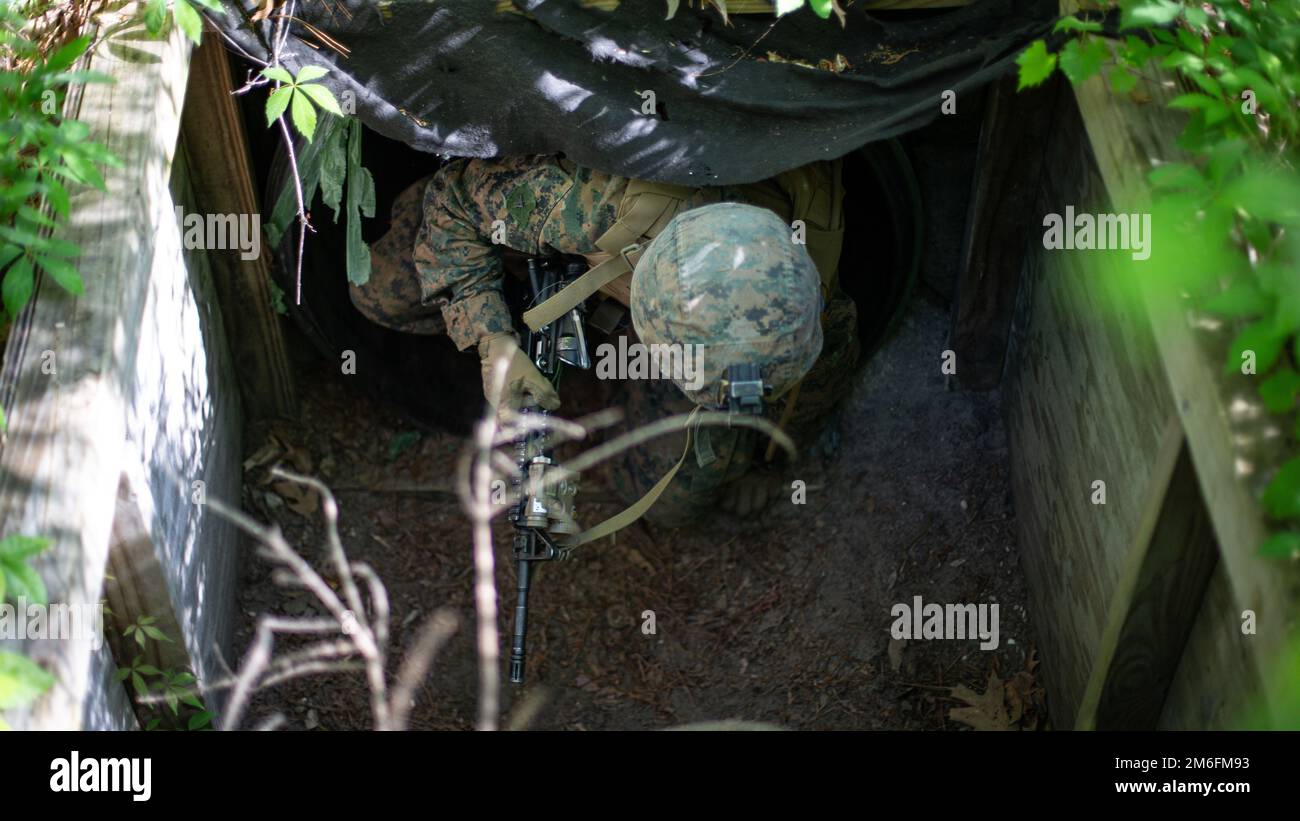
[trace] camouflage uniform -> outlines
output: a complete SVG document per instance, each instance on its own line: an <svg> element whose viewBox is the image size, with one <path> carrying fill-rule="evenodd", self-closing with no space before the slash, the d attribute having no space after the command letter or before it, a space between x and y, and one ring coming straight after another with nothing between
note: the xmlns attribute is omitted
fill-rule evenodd
<svg viewBox="0 0 1300 821"><path fill-rule="evenodd" d="M446 333L460 350L468 349L485 336L517 327L502 296L503 268L499 245L531 256L552 253L591 255L600 253L594 242L614 223L628 179L584 168L552 156L526 156L487 160L456 160L407 189L393 205L393 229L373 247L372 277L365 286L352 286L353 303L364 315L384 326L416 333ZM695 452L646 518L663 523L680 523L713 506L723 485L745 474L754 463L758 437L751 431L715 428L696 438ZM837 291L830 295L823 314L824 343L821 356L803 380L787 430L802 447L810 443L829 410L846 394L858 355L855 311L852 301ZM663 437L629 453L612 473L616 486L631 502L657 481L682 456L683 436ZM629 427L696 407L670 380L630 380L617 386L625 401ZM687 208L712 202L748 202L758 200L750 192L761 193L770 201L775 184L768 182L697 190L686 202ZM772 421L779 421L789 396L765 409ZM423 214L417 231L414 205L423 191ZM637 340L628 328L629 343Z"/></svg>

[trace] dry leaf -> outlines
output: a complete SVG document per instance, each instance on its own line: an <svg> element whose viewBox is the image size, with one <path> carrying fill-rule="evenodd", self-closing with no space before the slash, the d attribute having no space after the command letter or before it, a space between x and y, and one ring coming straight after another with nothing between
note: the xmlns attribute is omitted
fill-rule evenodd
<svg viewBox="0 0 1300 821"><path fill-rule="evenodd" d="M270 16L274 9L277 0L263 0L261 8L250 17L252 22L258 22Z"/></svg>
<svg viewBox="0 0 1300 821"><path fill-rule="evenodd" d="M950 708L949 718L968 725L977 730L1003 731L1015 728L1015 722L1009 714L1005 704L1005 688L1003 683L994 672L990 672L986 691L982 694L976 693L963 685L952 687L951 695L964 702L970 706Z"/></svg>

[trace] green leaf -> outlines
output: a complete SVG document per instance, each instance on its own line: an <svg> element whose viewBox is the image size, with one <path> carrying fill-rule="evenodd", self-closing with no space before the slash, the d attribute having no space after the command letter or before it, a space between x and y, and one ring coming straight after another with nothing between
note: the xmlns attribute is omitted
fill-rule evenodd
<svg viewBox="0 0 1300 821"><path fill-rule="evenodd" d="M119 668L114 673L113 677L116 682L124 682L129 677L132 672L130 668Z"/></svg>
<svg viewBox="0 0 1300 821"><path fill-rule="evenodd" d="M0 541L0 559L8 559L16 561L23 561L43 551L49 547L51 540L47 538L26 536L14 534L6 537Z"/></svg>
<svg viewBox="0 0 1300 821"><path fill-rule="evenodd" d="M1182 5L1174 0L1145 0L1122 9L1121 24L1121 29L1144 28L1148 27L1163 26L1177 19L1182 10Z"/></svg>
<svg viewBox="0 0 1300 821"><path fill-rule="evenodd" d="M47 178L45 182L46 187L45 190L46 198L55 212L61 216L66 218L69 213L69 197L65 187L56 180Z"/></svg>
<svg viewBox="0 0 1300 821"><path fill-rule="evenodd" d="M778 17L797 10L805 5L805 0L776 0L775 5L775 13ZM673 16L670 12L669 19Z"/></svg>
<svg viewBox="0 0 1300 821"><path fill-rule="evenodd" d="M151 34L156 35L161 34L166 16L166 11L165 0L148 0L143 15L143 19L148 30Z"/></svg>
<svg viewBox="0 0 1300 821"><path fill-rule="evenodd" d="M146 647L147 643L147 639L142 629L134 633L137 644L142 648Z"/></svg>
<svg viewBox="0 0 1300 821"><path fill-rule="evenodd" d="M56 281L60 286L73 295L84 295L84 284L80 275L75 266L64 260L52 256L36 255L35 260L36 264Z"/></svg>
<svg viewBox="0 0 1300 821"><path fill-rule="evenodd" d="M199 710L203 710L205 706L202 701L198 699L194 693L182 690L176 692L182 703Z"/></svg>
<svg viewBox="0 0 1300 821"><path fill-rule="evenodd" d="M294 80L292 76L286 69L281 66L271 66L261 70L260 74L269 79L290 85L294 84Z"/></svg>
<svg viewBox="0 0 1300 821"><path fill-rule="evenodd" d="M1068 42L1059 55L1059 66L1073 84L1077 85L1100 71L1102 65L1109 54L1102 39L1089 37L1085 40L1073 39Z"/></svg>
<svg viewBox="0 0 1300 821"><path fill-rule="evenodd" d="M320 187L323 203L334 210L334 222L338 222L344 187L348 171L347 144L347 130L340 128L334 128L323 139L324 144L321 152Z"/></svg>
<svg viewBox="0 0 1300 821"><path fill-rule="evenodd" d="M0 291L5 307L11 318L16 318L30 299L33 289L33 272L31 260L26 256L21 256L5 273Z"/></svg>
<svg viewBox="0 0 1300 821"><path fill-rule="evenodd" d="M1071 31L1088 32L1098 32L1102 30L1102 26L1100 22L1082 20L1072 15L1059 19L1053 28L1053 32Z"/></svg>
<svg viewBox="0 0 1300 821"><path fill-rule="evenodd" d="M158 628L153 626L143 626L142 631L151 638L160 641L164 641L170 643L175 643Z"/></svg>
<svg viewBox="0 0 1300 821"><path fill-rule="evenodd" d="M328 74L328 69L315 65L310 65L300 68L296 78L296 83L300 84L319 79Z"/></svg>
<svg viewBox="0 0 1300 821"><path fill-rule="evenodd" d="M1255 317L1265 314L1272 306L1272 298L1258 287L1254 279L1244 278L1235 282L1225 290L1206 300L1203 309L1220 317L1233 318Z"/></svg>
<svg viewBox="0 0 1300 821"><path fill-rule="evenodd" d="M1287 365L1283 365L1270 375L1259 387L1259 395L1270 412L1277 414L1287 413L1293 408L1296 396L1300 391L1300 374Z"/></svg>
<svg viewBox="0 0 1300 821"><path fill-rule="evenodd" d="M305 93L319 106L328 112L337 116L343 116L343 113L334 96L328 88L320 84L310 83L298 86L299 91Z"/></svg>
<svg viewBox="0 0 1300 821"><path fill-rule="evenodd" d="M1178 96L1168 104L1169 108L1201 111L1205 117L1207 125L1212 125L1227 118L1230 110L1222 100L1198 93L1189 93Z"/></svg>
<svg viewBox="0 0 1300 821"><path fill-rule="evenodd" d="M178 715L179 711L179 702L177 696L171 691L169 690L164 693L164 699L169 708L171 709L174 715Z"/></svg>
<svg viewBox="0 0 1300 821"><path fill-rule="evenodd" d="M808 4L817 16L827 20L832 10L832 0L808 0Z"/></svg>
<svg viewBox="0 0 1300 821"><path fill-rule="evenodd" d="M1257 218L1287 225L1300 225L1300 179L1279 169L1259 168L1238 176L1222 189L1221 198L1223 202Z"/></svg>
<svg viewBox="0 0 1300 821"><path fill-rule="evenodd" d="M665 19L670 20L675 16L679 6L679 0L667 0L667 13Z"/></svg>
<svg viewBox="0 0 1300 821"><path fill-rule="evenodd" d="M0 271L5 268L15 259L24 253L23 247L15 244L5 244L0 250Z"/></svg>
<svg viewBox="0 0 1300 821"><path fill-rule="evenodd" d="M161 724L161 719L157 718L153 718L146 724L145 731L155 731Z"/></svg>
<svg viewBox="0 0 1300 821"><path fill-rule="evenodd" d="M265 106L268 126L272 125L285 111L294 93L294 88L289 85L276 90L269 95Z"/></svg>
<svg viewBox="0 0 1300 821"><path fill-rule="evenodd" d="M1259 320L1249 325L1239 333L1230 346L1228 361L1225 368L1225 374L1241 373L1243 362L1243 352L1254 351L1256 374L1267 373L1279 358L1285 338L1275 332L1273 323L1268 320Z"/></svg>
<svg viewBox="0 0 1300 821"><path fill-rule="evenodd" d="M146 625L155 624L158 618L150 615L141 616L137 619L137 623L141 625Z"/></svg>
<svg viewBox="0 0 1300 821"><path fill-rule="evenodd" d="M190 39L197 45L201 43L202 27L202 19L198 12L184 0L174 0L173 13L177 23L185 34Z"/></svg>
<svg viewBox="0 0 1300 821"><path fill-rule="evenodd" d="M52 686L55 678L42 668L24 656L9 651L0 651L0 710L5 710L29 704Z"/></svg>
<svg viewBox="0 0 1300 821"><path fill-rule="evenodd" d="M1286 531L1275 534L1265 541L1258 551L1261 556L1272 558L1295 558L1300 557L1300 532L1292 531Z"/></svg>
<svg viewBox="0 0 1300 821"><path fill-rule="evenodd" d="M316 111L306 96L302 94L296 93L292 96L290 108L293 124L306 139L311 142L316 128L317 116Z"/></svg>
<svg viewBox="0 0 1300 821"><path fill-rule="evenodd" d="M192 731L201 729L211 724L214 714L209 711L204 711L192 715L188 720L187 725L187 729Z"/></svg>
<svg viewBox="0 0 1300 821"><path fill-rule="evenodd" d="M161 671L157 668L151 665L141 665L135 668L135 671L143 675L160 675Z"/></svg>
<svg viewBox="0 0 1300 821"><path fill-rule="evenodd" d="M1261 498L1261 503L1268 514L1276 519L1300 518L1300 457L1295 457L1284 464L1265 489Z"/></svg>
<svg viewBox="0 0 1300 821"><path fill-rule="evenodd" d="M101 191L107 190L102 176L93 163L80 153L63 153L64 166L76 181L89 185Z"/></svg>
<svg viewBox="0 0 1300 821"><path fill-rule="evenodd" d="M363 240L361 230L361 216L373 217L375 209L375 186L370 172L361 165L361 150L362 132L359 119L350 119L348 146L348 217L346 229L346 260L349 283L363 285L370 279L371 263L369 248Z"/></svg>
<svg viewBox="0 0 1300 821"><path fill-rule="evenodd" d="M48 603L47 592L43 581L38 572L28 564L0 558L0 572L4 572L7 577L8 594L13 601L24 597L28 602L43 606Z"/></svg>
<svg viewBox="0 0 1300 821"><path fill-rule="evenodd" d="M1121 66L1116 66L1109 71L1108 76L1112 91L1117 94L1128 94L1136 87L1137 77Z"/></svg>
<svg viewBox="0 0 1300 821"><path fill-rule="evenodd" d="M1023 52L1017 57L1016 62L1019 67L1019 77L1018 90L1039 85L1049 77L1055 68L1057 59L1057 55L1049 53L1043 40L1036 40Z"/></svg>
<svg viewBox="0 0 1300 821"><path fill-rule="evenodd" d="M139 696L147 695L148 691L148 687L144 679L136 672L132 671L131 678L134 690Z"/></svg>
<svg viewBox="0 0 1300 821"><path fill-rule="evenodd" d="M211 11L224 14L225 11L221 4L220 0L193 0L198 4Z"/></svg>
<svg viewBox="0 0 1300 821"><path fill-rule="evenodd" d="M71 41L56 51L48 59L45 64L44 69L52 74L61 72L70 67L88 48L90 41L89 36L81 36Z"/></svg>

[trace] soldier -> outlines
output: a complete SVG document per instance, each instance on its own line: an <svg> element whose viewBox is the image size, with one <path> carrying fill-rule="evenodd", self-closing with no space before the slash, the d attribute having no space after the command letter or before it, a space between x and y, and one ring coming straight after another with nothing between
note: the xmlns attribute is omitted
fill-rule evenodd
<svg viewBox="0 0 1300 821"><path fill-rule="evenodd" d="M372 275L367 285L351 287L354 304L372 321L412 333L446 333L461 351L476 347L482 362L487 400L517 408L527 399L554 411L562 400L519 347L516 325L503 296L502 247L530 255L557 253L584 256L607 281L635 266L622 301L630 303L632 327L620 331L632 342L704 345L704 383L697 389L678 380L631 380L622 385L629 424L634 425L718 403L718 383L728 362L724 350L758 366L771 391L763 411L805 447L817 439L836 403L846 394L858 357L855 308L839 288L836 270L843 230L838 163L817 163L756 184L688 189L611 176L556 157L529 156L486 160L456 160L407 189L393 206L393 229L372 248ZM615 486L630 501L641 497L680 461L681 467L646 516L659 524L680 525L719 505L743 516L759 510L776 488L767 439L748 428L714 428L656 440L628 452L612 473ZM491 397L488 383L496 362L508 362L504 396Z"/></svg>

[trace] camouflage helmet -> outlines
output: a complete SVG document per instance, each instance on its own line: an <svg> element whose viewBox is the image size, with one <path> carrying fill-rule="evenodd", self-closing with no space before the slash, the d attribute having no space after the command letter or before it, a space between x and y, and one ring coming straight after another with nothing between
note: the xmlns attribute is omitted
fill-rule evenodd
<svg viewBox="0 0 1300 821"><path fill-rule="evenodd" d="M632 279L630 304L633 327L654 358L663 356L663 345L693 345L694 374L679 367L669 374L681 390L699 406L721 405L721 381L729 365L756 364L774 399L790 389L807 373L820 353L823 342L820 320L821 292L818 271L803 245L792 242L791 228L770 210L741 203L717 203L681 212L653 239L636 263Z"/></svg>

